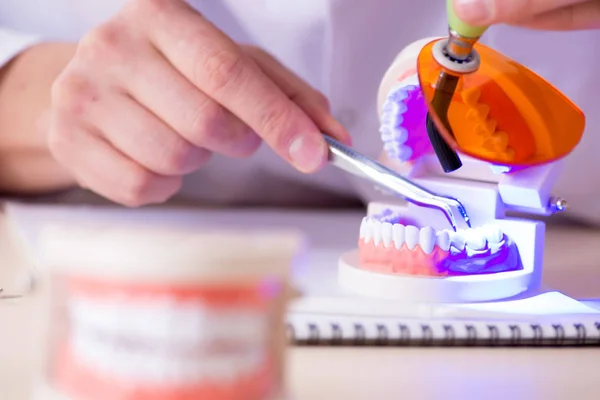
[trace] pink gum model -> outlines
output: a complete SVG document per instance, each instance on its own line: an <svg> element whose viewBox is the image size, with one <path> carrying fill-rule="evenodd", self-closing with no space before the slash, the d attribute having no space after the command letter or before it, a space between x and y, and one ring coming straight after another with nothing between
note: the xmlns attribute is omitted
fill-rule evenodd
<svg viewBox="0 0 600 400"><path fill-rule="evenodd" d="M443 271L440 267L440 263L449 256L449 251L445 251L437 246L427 255L418 244L412 251L405 243L399 249L394 246L386 247L381 243L375 245L373 241L366 243L362 239L359 242L359 261L364 268L374 272L378 272L396 274L408 274L426 276L446 276L448 271Z"/></svg>

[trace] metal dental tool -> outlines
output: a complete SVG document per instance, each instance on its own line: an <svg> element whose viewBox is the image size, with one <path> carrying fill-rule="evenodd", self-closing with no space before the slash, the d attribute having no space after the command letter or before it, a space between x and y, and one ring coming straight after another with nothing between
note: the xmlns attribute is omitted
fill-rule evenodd
<svg viewBox="0 0 600 400"><path fill-rule="evenodd" d="M356 176L370 181L380 187L404 198L408 201L420 206L436 208L443 212L454 230L458 229L452 206L458 210L468 227L471 227L470 220L464 206L457 199L433 193L375 161L361 154L325 134L325 139L329 146L329 162L336 167Z"/></svg>

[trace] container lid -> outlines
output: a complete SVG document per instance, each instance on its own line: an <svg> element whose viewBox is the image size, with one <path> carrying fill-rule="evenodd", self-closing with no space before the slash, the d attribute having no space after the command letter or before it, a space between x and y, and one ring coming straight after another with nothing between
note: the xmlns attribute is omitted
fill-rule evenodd
<svg viewBox="0 0 600 400"><path fill-rule="evenodd" d="M112 280L130 280L138 282L159 282L188 283L212 281L226 281L288 275L291 265L305 243L303 235L298 231L288 230L216 229L212 227L193 229L164 226L122 225L100 226L96 224L68 223L51 223L42 230L40 236L40 260L43 266L54 272L61 272L80 277L101 278Z"/></svg>

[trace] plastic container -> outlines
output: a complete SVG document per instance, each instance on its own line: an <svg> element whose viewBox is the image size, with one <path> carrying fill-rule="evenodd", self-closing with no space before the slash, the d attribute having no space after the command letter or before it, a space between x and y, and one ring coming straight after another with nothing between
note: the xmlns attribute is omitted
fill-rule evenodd
<svg viewBox="0 0 600 400"><path fill-rule="evenodd" d="M212 400L285 399L284 371L285 335L284 313L292 292L288 281L290 269L304 242L298 233L290 231L196 231L151 227L119 227L71 226L51 227L43 233L41 240L42 265L47 269L49 286L48 337L45 367L37 400L175 400L208 399Z"/></svg>

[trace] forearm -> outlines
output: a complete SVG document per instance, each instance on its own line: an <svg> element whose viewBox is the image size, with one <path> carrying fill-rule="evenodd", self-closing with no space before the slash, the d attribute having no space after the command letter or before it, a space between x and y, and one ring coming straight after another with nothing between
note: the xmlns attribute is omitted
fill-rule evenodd
<svg viewBox="0 0 600 400"><path fill-rule="evenodd" d="M0 192L14 194L29 194L49 192L67 188L74 185L74 181L53 159L47 147L46 138L51 85L72 57L76 49L76 44L49 43L34 46L26 50L0 69Z"/></svg>

